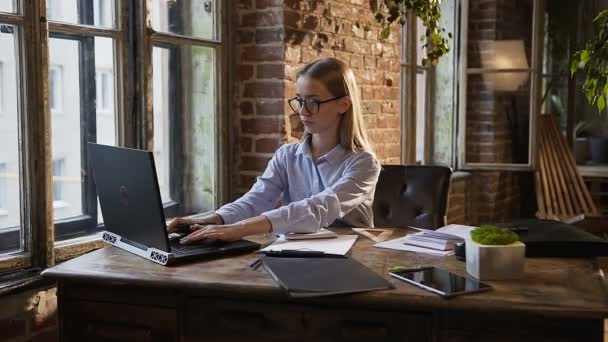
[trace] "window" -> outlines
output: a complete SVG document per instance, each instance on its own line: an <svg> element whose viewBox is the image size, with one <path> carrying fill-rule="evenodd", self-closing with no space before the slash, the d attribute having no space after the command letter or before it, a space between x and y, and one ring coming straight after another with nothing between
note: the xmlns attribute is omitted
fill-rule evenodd
<svg viewBox="0 0 608 342"><path fill-rule="evenodd" d="M4 79L3 70L4 66L2 62L0 62L0 114L4 113L3 112L4 106Z"/></svg>
<svg viewBox="0 0 608 342"><path fill-rule="evenodd" d="M58 251L83 249L79 246L72 249L73 238L95 238L103 228L94 181L90 171L88 142L154 150L166 217L214 209L225 200L225 165L219 162L227 149L216 132L227 129L225 119L217 115L226 107L228 85L217 77L225 64L218 56L224 57L219 2L207 1L129 1L117 6L116 0L70 1L47 0L48 25L39 21L34 13L44 10L37 1L15 1L24 13L9 13L0 6L0 60L4 87L2 97L3 114L0 118L0 152L0 185L6 193L0 200L7 215L0 215L0 270L34 267L41 268L57 260L50 260L46 248L53 245ZM49 235L45 228L54 223L54 234ZM152 13L151 21L141 17L140 13ZM113 20L122 17L120 26ZM67 252L56 252L64 258ZM22 99L27 99L27 105L22 105Z"/></svg>
<svg viewBox="0 0 608 342"><path fill-rule="evenodd" d="M424 164L431 163L430 152L430 144L427 140L431 131L428 126L429 112L427 101L431 97L427 90L429 85L428 72L422 65L422 60L426 53L419 38L419 33L424 31L422 21L410 14L407 21L402 30L402 58L401 69L402 99L401 103L402 141L402 161L406 164Z"/></svg>
<svg viewBox="0 0 608 342"><path fill-rule="evenodd" d="M8 191L7 184L8 175L7 171L7 167L6 163L0 163L0 215L5 215L6 213L7 201L7 195Z"/></svg>
<svg viewBox="0 0 608 342"><path fill-rule="evenodd" d="M60 20L62 17L60 4L61 6L61 0L47 0L47 16L49 20Z"/></svg>
<svg viewBox="0 0 608 342"><path fill-rule="evenodd" d="M2 115L0 115L0 255L11 253L19 254L26 250L27 246L21 238L27 232L28 228L24 227L20 199L23 195L21 188L22 175L19 171L23 161L19 153L20 147L19 129L23 126L23 121L19 115L20 100L24 90L19 81L19 61L23 57L18 48L18 44L23 32L21 26L8 24L0 20L0 77L0 98Z"/></svg>
<svg viewBox="0 0 608 342"><path fill-rule="evenodd" d="M216 27L217 6L220 2L202 1L181 1L153 0L151 9L153 33L150 38L153 46L152 56L154 147L156 165L162 197L168 217L181 212L210 211L216 207L220 200L218 190L221 181L219 177L218 155L217 132L220 128L221 121L217 117L219 103L217 94L218 53L221 47L219 31ZM184 191L184 186L188 186L188 191Z"/></svg>
<svg viewBox="0 0 608 342"><path fill-rule="evenodd" d="M63 67L55 65L50 67L49 74L49 96L50 108L52 113L58 113L62 112L63 104Z"/></svg>
<svg viewBox="0 0 608 342"><path fill-rule="evenodd" d="M55 203L62 202L64 200L63 183L65 181L63 177L64 175L65 163L64 159L53 160L52 164L53 186L53 199Z"/></svg>
<svg viewBox="0 0 608 342"><path fill-rule="evenodd" d="M113 85L112 72L107 70L98 70L96 73L96 105L98 114L111 114L114 106L113 101Z"/></svg>
<svg viewBox="0 0 608 342"><path fill-rule="evenodd" d="M481 0L462 1L462 19L460 39L460 63L459 125L458 164L461 169L472 169L530 170L534 167L535 151L535 127L536 117L540 110L540 81L542 46L542 1L534 0L520 0L507 6L494 3L487 5Z"/></svg>
<svg viewBox="0 0 608 342"><path fill-rule="evenodd" d="M94 7L94 25L99 26L110 26L111 14L112 12L110 6L111 6L111 2L104 0L93 0L94 4L93 9Z"/></svg>

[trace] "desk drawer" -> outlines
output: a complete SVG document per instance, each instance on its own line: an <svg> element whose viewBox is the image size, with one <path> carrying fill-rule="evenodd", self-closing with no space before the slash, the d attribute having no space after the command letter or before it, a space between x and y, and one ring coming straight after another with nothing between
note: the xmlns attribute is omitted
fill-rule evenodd
<svg viewBox="0 0 608 342"><path fill-rule="evenodd" d="M359 310L321 310L317 309L306 314L305 318L311 338L315 341L363 341L367 342L374 341L398 341L403 342L410 341L423 342L432 340L432 333L431 329L432 319L431 314L421 313L404 314L400 313Z"/></svg>
<svg viewBox="0 0 608 342"><path fill-rule="evenodd" d="M61 322L62 341L154 341L177 341L177 314L175 310L161 308L97 302L77 301L64 301L61 308L63 316Z"/></svg>
<svg viewBox="0 0 608 342"><path fill-rule="evenodd" d="M249 341L261 339L265 341L304 341L305 329L301 310L287 306L250 301L239 301L215 299L206 299L200 298L191 300L187 303L184 318L184 334L187 340L191 341L205 339L213 341Z"/></svg>

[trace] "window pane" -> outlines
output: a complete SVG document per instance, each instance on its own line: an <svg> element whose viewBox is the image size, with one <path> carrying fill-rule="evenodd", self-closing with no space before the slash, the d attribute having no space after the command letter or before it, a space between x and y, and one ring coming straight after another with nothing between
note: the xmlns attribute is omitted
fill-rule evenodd
<svg viewBox="0 0 608 342"><path fill-rule="evenodd" d="M0 0L0 12L15 13L17 8L15 1L16 0Z"/></svg>
<svg viewBox="0 0 608 342"><path fill-rule="evenodd" d="M212 48L186 46L175 46L165 48L155 47L153 53L154 125L154 149L156 165L163 201L167 202L171 199L182 203L186 212L204 211L214 209L216 193L216 127L215 54ZM172 194L178 194L176 199Z"/></svg>
<svg viewBox="0 0 608 342"><path fill-rule="evenodd" d="M23 248L20 243L20 227L21 223L20 200L20 187L19 136L19 117L18 94L19 84L17 76L18 65L16 57L17 47L16 26L0 24L0 46L4 47L0 51L0 254L19 250Z"/></svg>
<svg viewBox="0 0 608 342"><path fill-rule="evenodd" d="M49 98L51 110L52 122L53 195L60 195L59 199L55 197L53 203L55 220L82 215L81 152L81 95L79 55L80 43L75 40L70 40L50 38L49 43Z"/></svg>
<svg viewBox="0 0 608 342"><path fill-rule="evenodd" d="M85 37L76 40L49 38L49 97L52 120L52 142L54 213L55 220L59 220L86 215L92 219L81 224L96 225L98 214L92 177L87 170L87 164L83 157L86 152L82 142L95 141L104 144L115 145L114 72L113 58L114 50L112 38ZM61 233L62 227L57 227L56 233Z"/></svg>
<svg viewBox="0 0 608 342"><path fill-rule="evenodd" d="M508 92L500 87L494 88L498 84L503 84L505 80L510 78L518 80L529 79L529 72L521 72L519 73L491 73L480 75L468 75L467 83L466 134L466 162L473 163L528 163L529 159L528 151L530 127L529 126L530 82L526 80L523 86Z"/></svg>
<svg viewBox="0 0 608 342"><path fill-rule="evenodd" d="M215 31L215 13L220 2L211 0L187 0L183 1L165 0L153 0L151 11L153 29L157 31L172 33L200 38L209 39L217 38L217 34Z"/></svg>
<svg viewBox="0 0 608 342"><path fill-rule="evenodd" d="M469 13L467 52L467 68L528 68L531 60L532 24L532 0L512 1L503 3L499 2L488 3L484 0L470 0Z"/></svg>
<svg viewBox="0 0 608 342"><path fill-rule="evenodd" d="M84 1L72 0L47 0L47 15L49 20L77 24L82 24L106 27L114 27L114 22L115 0L88 0Z"/></svg>

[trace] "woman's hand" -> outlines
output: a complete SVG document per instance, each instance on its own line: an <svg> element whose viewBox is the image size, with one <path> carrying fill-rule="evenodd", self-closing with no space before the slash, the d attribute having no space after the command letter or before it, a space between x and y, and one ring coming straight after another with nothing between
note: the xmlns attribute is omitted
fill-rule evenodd
<svg viewBox="0 0 608 342"><path fill-rule="evenodd" d="M240 239L246 235L242 226L226 225L205 225L195 224L189 228L194 232L179 240L181 244L187 244L204 239L218 239L224 241L235 241Z"/></svg>
<svg viewBox="0 0 608 342"><path fill-rule="evenodd" d="M190 227L191 231L193 225L220 225L224 224L222 217L219 215L214 213L200 218L176 218L169 222L167 226L167 233L173 233L184 229L184 226Z"/></svg>

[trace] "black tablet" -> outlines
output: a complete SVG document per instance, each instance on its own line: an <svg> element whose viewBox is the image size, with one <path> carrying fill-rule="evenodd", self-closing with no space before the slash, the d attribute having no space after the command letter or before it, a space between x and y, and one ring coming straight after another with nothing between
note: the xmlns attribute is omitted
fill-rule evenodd
<svg viewBox="0 0 608 342"><path fill-rule="evenodd" d="M464 277L448 271L431 267L423 267L421 268L409 269L393 272L388 272L391 276L445 297L450 297L459 295L484 291L491 289L489 285L482 283L471 277Z"/></svg>

